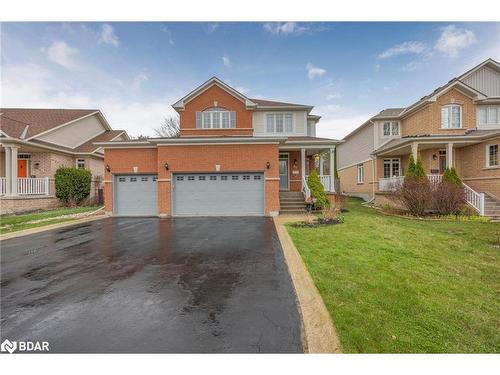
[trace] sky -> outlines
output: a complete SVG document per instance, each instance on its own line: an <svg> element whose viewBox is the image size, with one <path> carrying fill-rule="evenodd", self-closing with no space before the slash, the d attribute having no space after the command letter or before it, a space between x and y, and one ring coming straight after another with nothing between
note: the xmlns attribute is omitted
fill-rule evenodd
<svg viewBox="0 0 500 375"><path fill-rule="evenodd" d="M210 23L150 22L111 23L1 23L1 80L0 103L2 107L59 108L96 108L101 110L113 128L126 130L131 136L152 135L164 118L176 114L170 105L211 77L216 76L250 98L262 98L315 106L313 113L322 116L316 135L340 139L375 114L386 108L408 106L441 85L490 57L500 61L500 23L357 23L335 22Z"/></svg>

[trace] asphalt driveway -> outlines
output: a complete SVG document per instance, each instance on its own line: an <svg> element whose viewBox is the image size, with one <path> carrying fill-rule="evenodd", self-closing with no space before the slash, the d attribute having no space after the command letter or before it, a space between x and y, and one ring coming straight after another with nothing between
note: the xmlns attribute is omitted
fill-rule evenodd
<svg viewBox="0 0 500 375"><path fill-rule="evenodd" d="M1 340L49 341L51 352L175 352L302 352L300 321L294 292L273 222L268 218L184 218L180 219L130 218L110 218L8 240L1 241Z"/></svg>

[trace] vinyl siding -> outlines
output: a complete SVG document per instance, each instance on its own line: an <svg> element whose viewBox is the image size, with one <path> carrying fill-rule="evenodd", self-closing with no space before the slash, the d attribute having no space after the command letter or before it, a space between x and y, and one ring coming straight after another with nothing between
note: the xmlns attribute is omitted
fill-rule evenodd
<svg viewBox="0 0 500 375"><path fill-rule="evenodd" d="M253 127L255 135L264 136L269 134L266 131L266 114L271 113L292 113L293 115L294 133L282 133L288 135L298 135L303 136L307 135L307 111L255 111L253 114Z"/></svg>
<svg viewBox="0 0 500 375"><path fill-rule="evenodd" d="M463 82L479 91L488 96L500 96L500 74L491 69L487 67L483 67L464 79L463 78Z"/></svg>
<svg viewBox="0 0 500 375"><path fill-rule="evenodd" d="M374 126L370 124L350 137L344 143L337 145L337 168L339 169L362 162L370 158L371 153L374 151Z"/></svg>
<svg viewBox="0 0 500 375"><path fill-rule="evenodd" d="M83 143L105 131L104 127L96 116L90 116L45 134L36 138L40 140L68 147L73 148Z"/></svg>

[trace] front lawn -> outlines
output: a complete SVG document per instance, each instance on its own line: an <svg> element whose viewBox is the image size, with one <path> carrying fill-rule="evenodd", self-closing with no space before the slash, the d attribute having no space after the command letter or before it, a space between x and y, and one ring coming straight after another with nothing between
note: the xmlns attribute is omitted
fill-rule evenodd
<svg viewBox="0 0 500 375"><path fill-rule="evenodd" d="M315 228L300 228L287 225L288 230L323 298L340 336L344 352L365 353L467 353L500 352L500 250L499 246L500 223L444 222L412 220L383 215L371 208L362 206L360 200L351 199L347 201L347 210L344 224Z"/></svg>
<svg viewBox="0 0 500 375"><path fill-rule="evenodd" d="M100 206L83 206L85 207L63 208L36 213L16 215L0 216L0 234L10 233L16 231L38 227L63 222L73 220L75 218L67 217L62 217L60 216L77 214L87 212L91 212L97 210Z"/></svg>

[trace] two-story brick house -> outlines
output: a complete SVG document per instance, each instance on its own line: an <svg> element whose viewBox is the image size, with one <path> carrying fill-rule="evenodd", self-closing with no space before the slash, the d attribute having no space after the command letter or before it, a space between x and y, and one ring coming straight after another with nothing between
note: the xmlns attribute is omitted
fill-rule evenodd
<svg viewBox="0 0 500 375"><path fill-rule="evenodd" d="M367 121L344 138L344 142L338 146L338 173L340 180L340 190L345 194L362 197L366 200L374 200L378 204L386 203L397 183L402 181L407 168L409 155L420 156L427 174L432 181L439 181L444 170L448 167L455 167L465 186L469 202L481 213L485 213L485 200L487 205L500 198L500 169L499 158L500 136L500 64L491 58L482 63L405 108L390 108L382 111Z"/></svg>
<svg viewBox="0 0 500 375"><path fill-rule="evenodd" d="M312 168L318 169L324 186L329 193L335 191L332 177L336 140L315 137L319 116L311 114L311 106L248 98L220 80L214 77L188 94L173 105L180 117L180 136L175 138L153 138L137 141L103 142L96 144L103 147L106 168L105 179L105 198L106 212L116 215L203 216L226 215L276 215L282 210L304 208L304 197L309 194L306 177Z"/></svg>

